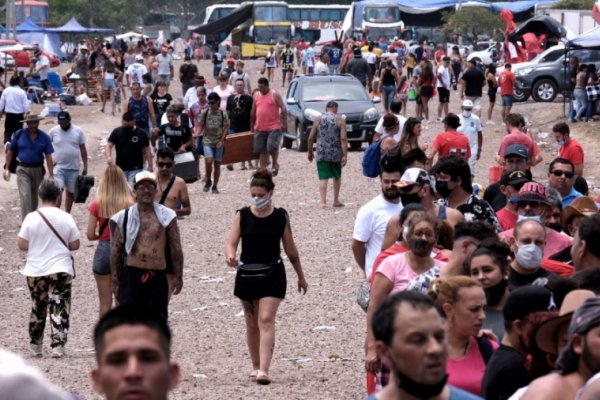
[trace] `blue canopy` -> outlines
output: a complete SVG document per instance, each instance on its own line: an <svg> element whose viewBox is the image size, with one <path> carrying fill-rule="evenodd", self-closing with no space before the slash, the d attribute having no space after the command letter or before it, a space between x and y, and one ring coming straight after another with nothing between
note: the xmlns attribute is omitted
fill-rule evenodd
<svg viewBox="0 0 600 400"><path fill-rule="evenodd" d="M600 29L598 27L586 33L567 42L567 48L600 48Z"/></svg>
<svg viewBox="0 0 600 400"><path fill-rule="evenodd" d="M45 30L46 29L34 23L30 16L27 19L20 24L16 26L16 29L17 33L36 32L44 32Z"/></svg>
<svg viewBox="0 0 600 400"><path fill-rule="evenodd" d="M75 17L72 17L67 23L60 27L56 28L49 28L48 31L59 33L81 34L100 33L109 33L114 31L113 29L95 28L87 28L83 26L77 21Z"/></svg>

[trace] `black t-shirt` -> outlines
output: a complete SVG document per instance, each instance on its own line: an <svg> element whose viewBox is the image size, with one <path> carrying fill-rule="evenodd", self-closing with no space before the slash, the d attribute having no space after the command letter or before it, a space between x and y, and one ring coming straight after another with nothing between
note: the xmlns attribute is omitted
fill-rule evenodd
<svg viewBox="0 0 600 400"><path fill-rule="evenodd" d="M536 279L549 276L551 274L544 269L540 267L535 273L528 275L521 274L511 267L509 270L508 285L510 291L514 290L520 287L531 285Z"/></svg>
<svg viewBox="0 0 600 400"><path fill-rule="evenodd" d="M198 71L197 66L191 63L185 63L180 66L180 67L181 78L180 79L181 83L192 84L194 80L194 78Z"/></svg>
<svg viewBox="0 0 600 400"><path fill-rule="evenodd" d="M129 171L139 169L143 169L144 155L144 149L149 146L148 138L145 132L138 128L118 127L112 131L108 139L108 142L114 145L116 152L116 164L124 171Z"/></svg>
<svg viewBox="0 0 600 400"><path fill-rule="evenodd" d="M242 95L230 95L227 100L226 110L230 119L230 130L237 132L243 132L250 131L250 117L253 100L251 96L246 94Z"/></svg>
<svg viewBox="0 0 600 400"><path fill-rule="evenodd" d="M525 366L526 360L524 356L513 348L505 345L501 345L490 358L482 383L482 397L488 400L505 400L509 398L520 388L526 386L531 382L532 378Z"/></svg>
<svg viewBox="0 0 600 400"><path fill-rule="evenodd" d="M483 85L485 82L485 77L483 73L476 68L468 70L464 72L461 79L465 81L466 85L465 90L465 96L470 97L481 97L483 92Z"/></svg>
<svg viewBox="0 0 600 400"><path fill-rule="evenodd" d="M551 260L558 261L566 263L571 264L572 262L571 250L572 246L568 246L562 250L553 254L548 258Z"/></svg>
<svg viewBox="0 0 600 400"><path fill-rule="evenodd" d="M155 113L157 118L166 112L166 110L172 101L173 99L171 95L167 93L163 96L161 96L157 93L153 93L151 96Z"/></svg>
<svg viewBox="0 0 600 400"><path fill-rule="evenodd" d="M183 144L189 141L191 137L191 131L189 126L182 124L176 127L169 124L164 124L160 126L158 135L159 137L164 136L165 144L169 147L174 151L177 152Z"/></svg>
<svg viewBox="0 0 600 400"><path fill-rule="evenodd" d="M488 186L485 190L483 198L490 204L495 212L498 211L506 206L506 198L500 190L500 182L498 181Z"/></svg>

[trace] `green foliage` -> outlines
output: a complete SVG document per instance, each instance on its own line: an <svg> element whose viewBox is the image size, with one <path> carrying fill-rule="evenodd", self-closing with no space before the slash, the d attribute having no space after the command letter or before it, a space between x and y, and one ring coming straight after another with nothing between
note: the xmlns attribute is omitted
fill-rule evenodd
<svg viewBox="0 0 600 400"><path fill-rule="evenodd" d="M552 6L553 9L576 10L586 10L591 11L596 0L562 0Z"/></svg>
<svg viewBox="0 0 600 400"><path fill-rule="evenodd" d="M481 8L469 7L460 9L455 12L444 12L442 19L445 23L443 30L450 34L454 33L462 35L472 40L476 41L478 36L483 34L492 35L494 31L502 30L503 24L497 13Z"/></svg>

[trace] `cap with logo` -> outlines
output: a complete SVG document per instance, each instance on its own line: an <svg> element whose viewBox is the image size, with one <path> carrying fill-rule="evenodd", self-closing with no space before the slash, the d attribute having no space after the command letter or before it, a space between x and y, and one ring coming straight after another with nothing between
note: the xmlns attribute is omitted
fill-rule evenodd
<svg viewBox="0 0 600 400"><path fill-rule="evenodd" d="M401 177L400 181L394 185L400 188L409 186L415 184L420 185L424 185L426 184L433 188L436 187L433 178L429 175L427 171L419 168L408 168Z"/></svg>
<svg viewBox="0 0 600 400"><path fill-rule="evenodd" d="M504 154L504 158L506 158L511 155L516 155L522 158L527 159L529 158L528 150L524 145L518 144L512 144L506 147Z"/></svg>
<svg viewBox="0 0 600 400"><path fill-rule="evenodd" d="M530 182L531 180L524 171L518 170L512 171L505 171L502 175L500 181L501 185L514 187L519 190L522 186L521 185L527 182Z"/></svg>
<svg viewBox="0 0 600 400"><path fill-rule="evenodd" d="M529 182L526 182L520 189L518 194L517 203L523 201L531 201L543 203L549 205L548 199L545 186L538 182L533 181Z"/></svg>
<svg viewBox="0 0 600 400"><path fill-rule="evenodd" d="M66 122L71 121L71 117L68 111L60 111L57 116L58 123L59 122Z"/></svg>
<svg viewBox="0 0 600 400"><path fill-rule="evenodd" d="M465 109L473 109L474 105L472 101L467 99L465 99L462 104L462 108Z"/></svg>

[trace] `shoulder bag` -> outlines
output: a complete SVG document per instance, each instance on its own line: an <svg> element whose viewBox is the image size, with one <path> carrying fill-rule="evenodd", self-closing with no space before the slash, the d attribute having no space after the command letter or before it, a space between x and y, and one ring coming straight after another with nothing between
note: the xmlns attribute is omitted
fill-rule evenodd
<svg viewBox="0 0 600 400"><path fill-rule="evenodd" d="M66 247L69 252L71 251L68 244L60 235L56 230L50 223L46 217L38 210L37 212L52 231L65 247ZM76 273L74 259L72 255L70 255L71 261L72 261L73 275L73 279L77 278L76 277Z"/></svg>

